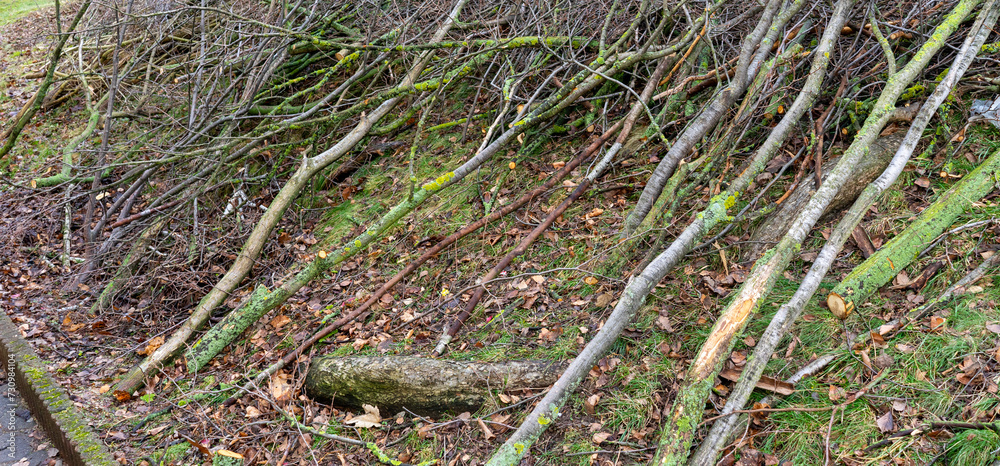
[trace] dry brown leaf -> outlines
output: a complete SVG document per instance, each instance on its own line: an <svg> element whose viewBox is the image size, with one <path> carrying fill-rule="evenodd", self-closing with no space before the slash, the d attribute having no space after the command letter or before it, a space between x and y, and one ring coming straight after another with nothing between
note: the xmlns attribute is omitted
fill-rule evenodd
<svg viewBox="0 0 1000 466"><path fill-rule="evenodd" d="M612 434L607 432L598 432L593 435L592 439L594 443L599 445L600 444L607 440Z"/></svg>
<svg viewBox="0 0 1000 466"><path fill-rule="evenodd" d="M244 456L238 453L229 450L221 449L216 452L216 456L217 455L243 460Z"/></svg>
<svg viewBox="0 0 1000 466"><path fill-rule="evenodd" d="M278 315L270 321L270 325L276 329L279 329L291 322L291 318L286 315Z"/></svg>
<svg viewBox="0 0 1000 466"><path fill-rule="evenodd" d="M157 350L165 341L164 336L157 336L149 341L146 346L142 349L137 351L137 354L142 355L147 355L151 354Z"/></svg>
<svg viewBox="0 0 1000 466"><path fill-rule="evenodd" d="M201 453L206 456L211 457L213 453L201 442L196 441L193 439L188 437L181 434L180 436L185 439L188 443L197 449ZM202 441L207 441L206 439Z"/></svg>
<svg viewBox="0 0 1000 466"><path fill-rule="evenodd" d="M657 327L669 333L673 333L674 330L671 325L668 317L664 315L657 316L656 325Z"/></svg>
<svg viewBox="0 0 1000 466"><path fill-rule="evenodd" d="M942 317L938 316L931 316L929 321L930 325L929 329L931 332L936 333L943 331L944 327L946 323L946 319Z"/></svg>
<svg viewBox="0 0 1000 466"><path fill-rule="evenodd" d="M382 420L378 407L365 404L362 406L366 413L343 422L346 424L353 425L359 428L364 428L381 427L380 423Z"/></svg>
<svg viewBox="0 0 1000 466"><path fill-rule="evenodd" d="M293 386L291 382L290 377L285 371L280 371L271 377L269 384L270 395L277 401L286 401L292 399Z"/></svg>
<svg viewBox="0 0 1000 466"><path fill-rule="evenodd" d="M583 407L586 413L592 416L595 415L595 410L596 406L601 398L599 394L593 394L584 401Z"/></svg>
<svg viewBox="0 0 1000 466"><path fill-rule="evenodd" d="M76 316L73 313L68 313L62 322L62 329L67 332L71 333L79 330L87 324L79 323L73 323L72 317ZM138 354L143 354L142 352Z"/></svg>
<svg viewBox="0 0 1000 466"><path fill-rule="evenodd" d="M894 430L894 423L892 414L892 410L887 410L885 414L880 417L876 420L876 424L881 433L886 433L890 432Z"/></svg>
<svg viewBox="0 0 1000 466"><path fill-rule="evenodd" d="M492 431L485 423L480 417L476 419L478 425L480 429L483 433L486 440L490 440L496 436Z"/></svg>

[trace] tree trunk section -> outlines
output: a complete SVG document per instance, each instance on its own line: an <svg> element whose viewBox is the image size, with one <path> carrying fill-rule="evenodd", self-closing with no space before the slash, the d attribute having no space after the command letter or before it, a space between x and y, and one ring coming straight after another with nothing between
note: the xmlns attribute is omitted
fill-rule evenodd
<svg viewBox="0 0 1000 466"><path fill-rule="evenodd" d="M543 361L515 361L500 363L488 363L442 360L405 356L371 357L343 357L330 356L314 359L306 376L305 389L313 397L332 401L336 404L356 407L365 404L376 406L384 413L392 413L407 409L416 413L433 416L445 412L457 413L476 410L491 399L493 390L514 390L547 387L554 382L565 367L566 363Z"/></svg>

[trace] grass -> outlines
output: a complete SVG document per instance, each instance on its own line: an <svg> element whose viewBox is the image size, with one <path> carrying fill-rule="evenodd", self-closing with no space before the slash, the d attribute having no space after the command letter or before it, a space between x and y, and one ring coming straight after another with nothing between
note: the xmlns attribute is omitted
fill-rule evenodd
<svg viewBox="0 0 1000 466"><path fill-rule="evenodd" d="M54 5L54 1L48 0L0 0L0 26L6 25L11 23L33 11Z"/></svg>
<svg viewBox="0 0 1000 466"><path fill-rule="evenodd" d="M786 377L815 356L834 351L842 357L825 371L802 382L795 393L774 407L821 408L825 410L774 412L751 430L754 447L794 464L823 464L823 444L829 441L835 458L844 458L885 437L874 421L898 400L905 401L905 410L896 413L898 429L928 420L969 421L964 407L971 404L978 413L995 410L999 401L983 387L956 384L955 369L967 356L988 354L998 343L984 325L1000 320L1000 314L984 303L1000 301L1000 292L985 286L985 292L958 300L941 311L948 323L944 332L929 332L923 322L913 323L884 346L866 349L868 357L889 356L894 359L884 382L868 388L871 377L860 352L850 352L843 343L844 326L818 304L827 293L821 289L769 364L768 376ZM587 377L566 405L564 418L542 440L546 445L533 449L543 464L591 464L591 455L566 456L599 450L624 450L655 445L661 414L674 394L670 384L687 368L688 360L700 347L725 299L713 295L701 304L698 272L722 270L717 254L693 260L692 274L684 272L686 263L662 283L592 376ZM605 320L612 306L597 307L593 299L604 292L618 297L622 284L603 280L585 283L586 270L566 270L545 275L532 305L515 283L529 278L494 283L484 302L495 299L489 306L481 304L453 344L445 358L496 362L511 359L567 360L574 357ZM520 150L508 150L467 180L432 199L356 259L360 270L381 269L365 283L368 292L420 253L413 240L448 234L484 215L478 198L488 192L495 197L494 210L538 182L542 172L528 169L531 160L547 163L569 157L556 143L543 145L544 157L524 157ZM397 311L429 312L435 322L426 325L432 347L443 324L457 309L437 310L443 285L456 294L478 278L544 215L536 203L461 241L421 268L431 276L406 280L393 292L407 294L415 301L406 309L397 295ZM317 194L310 206L324 208L315 249L336 247L408 194L410 172L402 155L365 165L354 176L360 191L331 207ZM552 230L559 238L543 237L508 269L508 276L559 267L574 267L614 240L615 224L608 219L629 209L590 195L568 210ZM1000 442L995 432L970 430L956 433L951 442L918 435L851 459L848 464L875 464L889 456L925 463L946 447L950 464L984 464ZM462 126L428 135L418 148L423 154L413 172L418 181L431 180L475 151L475 138L461 145ZM909 171L880 201L878 216L888 237L902 230L912 213L904 189L910 189L917 174ZM809 264L796 260L749 324L744 335L759 336L778 307L792 295ZM877 295L845 324L853 334L875 330L906 298L905 293ZM445 435L422 436L415 427L391 452L412 451L416 460L427 460L450 448ZM932 297L980 261L975 255L963 261L955 257L922 294ZM381 354L370 343L355 351L350 343L367 336L362 330L344 341L332 336L324 342L332 356ZM942 257L945 247L966 252L988 236L970 231L939 246L929 257ZM973 165L960 155L941 168L929 157L914 164L932 174L946 168L949 173L966 174ZM981 125L971 128L969 137L978 142L973 155L982 157L997 131ZM871 396L834 410L844 399L830 400L831 385L851 395L865 388ZM959 223L1000 214L995 202L960 218ZM15 10L7 5L47 5L39 2L0 0L0 25ZM566 197L567 190L557 188L541 203L548 211ZM413 339L397 337L388 354L406 354ZM657 327L656 320L663 309L676 327L672 333ZM504 411L513 416L504 423L516 426L528 408L521 406ZM579 220L595 207L605 210L592 227ZM592 415L585 412L584 401L593 394L601 395ZM754 342L741 337L735 349L749 356ZM725 390L717 390L706 410L725 403ZM838 274L859 261L858 253L838 263ZM940 193L955 181L935 179L933 189ZM607 275L618 276L623 259L607 269ZM472 417L484 417L499 407L490 405ZM924 266L926 259L908 269L912 278ZM611 435L598 444L592 436L596 431ZM482 437L474 426L461 435ZM818 232L806 248L820 247ZM542 330L557 331L555 338L544 339ZM680 356L663 354L675 344ZM620 464L642 461L622 456ZM508 169L508 161L516 161L516 170ZM605 265L595 260L592 271ZM287 338L278 349L291 345ZM332 421L331 432L340 431ZM784 191L776 185L775 196Z"/></svg>
<svg viewBox="0 0 1000 466"><path fill-rule="evenodd" d="M986 324L1000 320L1000 312L983 304L1000 300L1000 291L988 289L978 294L967 295L941 308L937 313L947 319L945 330L931 333L925 321L913 323L884 345L871 346L850 356L845 355L827 371L801 383L797 392L775 407L828 408L819 412L803 412L793 411L774 413L767 420L769 433L757 444L762 451L794 464L819 464L823 462L821 445L829 438L834 458L850 459L849 464L879 464L880 459L901 458L919 463L926 462L941 452L944 445L928 436L913 436L863 454L857 453L888 435L879 431L875 420L889 409L894 399L903 402L904 410L894 412L896 430L918 426L923 422L938 421L973 422L979 419L988 420L997 403L986 384L963 384L955 378L961 363L971 356L978 357L988 372L993 366L990 357L997 344L997 336L986 330ZM953 430L955 437L947 446L948 464L988 464L1000 440L993 431ZM825 317L800 321L793 332L801 342L796 354L835 349L839 322ZM866 386L873 374L867 371L860 352L865 352L871 360L886 354L893 360L882 383ZM834 406L844 403L844 399L830 400L830 386L840 387L848 396L866 387L868 396L849 405L830 419ZM852 331L877 330L880 320L872 316L852 317L847 324ZM933 296L955 279L951 278L932 284L926 295ZM873 314L889 303L876 296L874 305L861 312ZM817 307L810 307L805 314L824 312ZM965 408L969 404L976 409L971 412Z"/></svg>

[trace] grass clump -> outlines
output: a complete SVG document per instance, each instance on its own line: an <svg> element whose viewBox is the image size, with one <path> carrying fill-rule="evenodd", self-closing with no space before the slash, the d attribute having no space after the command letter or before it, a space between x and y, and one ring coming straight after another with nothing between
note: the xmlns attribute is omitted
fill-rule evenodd
<svg viewBox="0 0 1000 466"><path fill-rule="evenodd" d="M6 25L12 23L33 11L54 5L54 2L50 0L0 0L0 26Z"/></svg>

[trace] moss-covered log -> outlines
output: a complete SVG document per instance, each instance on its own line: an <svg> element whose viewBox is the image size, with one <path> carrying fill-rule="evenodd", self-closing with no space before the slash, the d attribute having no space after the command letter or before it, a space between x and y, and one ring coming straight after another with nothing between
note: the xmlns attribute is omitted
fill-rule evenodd
<svg viewBox="0 0 1000 466"><path fill-rule="evenodd" d="M307 392L314 397L332 401L338 405L355 406L367 404L379 407L384 412L397 412L405 408L421 414L434 415L444 412L474 411L487 402L494 390L511 390L547 387L556 380L567 364L547 361L514 361L499 363L488 363L440 360L405 356L373 357L344 357L328 356L313 361L307 374L305 385Z"/></svg>
<svg viewBox="0 0 1000 466"><path fill-rule="evenodd" d="M993 189L1000 173L1000 149L991 155L987 160L957 183L930 206L921 212L920 216L905 230L855 269L828 295L827 302L832 312L839 317L846 317L854 308L856 304L864 302L868 297L893 278L904 268L917 258L921 250L955 221L960 214L971 207L972 203L980 199Z"/></svg>

